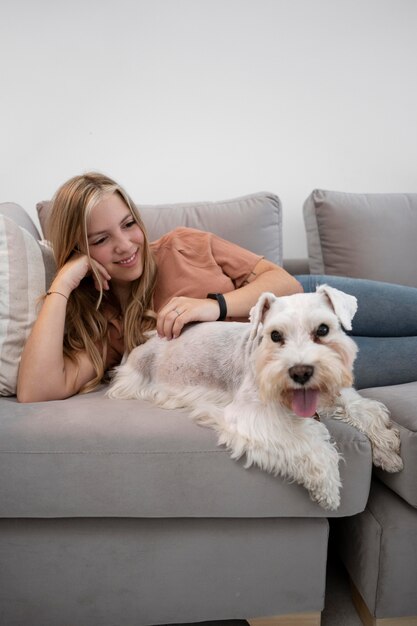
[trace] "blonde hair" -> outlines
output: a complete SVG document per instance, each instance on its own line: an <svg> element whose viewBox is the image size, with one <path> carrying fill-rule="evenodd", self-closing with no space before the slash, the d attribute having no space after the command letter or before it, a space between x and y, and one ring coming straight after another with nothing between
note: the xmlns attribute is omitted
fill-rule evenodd
<svg viewBox="0 0 417 626"><path fill-rule="evenodd" d="M131 283L129 303L124 313L124 337L125 349L129 351L146 340L145 332L155 327L156 316L152 309L152 298L156 280L156 265L151 252L144 225L136 206L121 186L105 175L93 171L70 179L59 188L54 197L47 224L47 236L52 245L58 271L63 267L76 250L88 255L98 284L102 284L90 256L87 232L87 221L92 208L106 196L115 193L119 194L129 209L132 216L144 234L143 257L143 271L140 277ZM77 352L85 351L93 364L96 374L95 378L82 388L81 392L92 391L104 378L107 349L108 318L103 311L103 289L97 296L92 275L83 280L71 294L68 301L64 339L64 354L75 361Z"/></svg>

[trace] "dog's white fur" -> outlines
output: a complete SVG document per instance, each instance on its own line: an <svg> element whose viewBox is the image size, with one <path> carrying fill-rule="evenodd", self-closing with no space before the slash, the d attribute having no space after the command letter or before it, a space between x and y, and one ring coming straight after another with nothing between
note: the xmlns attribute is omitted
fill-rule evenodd
<svg viewBox="0 0 417 626"><path fill-rule="evenodd" d="M251 312L250 323L214 322L194 324L186 327L177 339L169 341L153 333L146 343L133 350L124 364L118 367L107 396L111 398L142 398L169 409L185 407L191 409L191 416L200 424L214 428L218 434L218 442L228 448L236 460L246 454L245 468L255 464L267 471L297 482L306 487L312 499L327 509L336 509L340 503L339 453L324 424L308 417L301 417L293 411L301 392L307 400L306 413L313 413L314 397L318 399L317 410L349 423L367 435L371 441L374 464L390 472L400 471L403 463L398 453L400 444L398 431L391 426L387 409L383 404L361 397L352 387L352 368L357 349L355 343L342 331L341 324L349 330L357 307L356 298L323 284L313 293L279 297L264 292Z"/></svg>

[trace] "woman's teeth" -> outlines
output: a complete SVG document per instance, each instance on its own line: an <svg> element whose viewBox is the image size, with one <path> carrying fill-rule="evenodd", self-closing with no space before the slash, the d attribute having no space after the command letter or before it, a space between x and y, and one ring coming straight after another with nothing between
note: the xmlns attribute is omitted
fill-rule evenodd
<svg viewBox="0 0 417 626"><path fill-rule="evenodd" d="M122 264L127 264L133 261L135 257L136 253L135 251L130 258L122 260L117 262L117 263Z"/></svg>

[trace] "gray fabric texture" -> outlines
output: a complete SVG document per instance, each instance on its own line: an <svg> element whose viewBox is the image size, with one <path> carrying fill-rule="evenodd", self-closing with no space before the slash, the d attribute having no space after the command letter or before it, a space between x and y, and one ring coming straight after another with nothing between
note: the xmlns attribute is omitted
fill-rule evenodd
<svg viewBox="0 0 417 626"><path fill-rule="evenodd" d="M38 231L35 225L30 217L23 208L19 205L15 203L9 202L0 203L0 215L3 215L8 218L13 220L15 223L24 228L36 239L39 240L40 236Z"/></svg>
<svg viewBox="0 0 417 626"><path fill-rule="evenodd" d="M378 618L417 616L417 511L378 481L374 479L366 510L358 516L337 520L336 525L339 537L339 547L342 558L350 576L372 614Z"/></svg>
<svg viewBox="0 0 417 626"><path fill-rule="evenodd" d="M51 283L56 271L56 267L52 252L48 244L40 239L40 235L34 223L26 211L19 205L15 203L5 202L7 203L0 203L0 214L12 220L27 231L37 240L41 250L45 268L45 278L46 290Z"/></svg>
<svg viewBox="0 0 417 626"><path fill-rule="evenodd" d="M401 439L401 454L404 464L404 469L400 472L393 474L388 473L376 468L374 471L378 478L411 505L417 508L417 386L417 381L406 384L360 390L361 395L384 403L389 410L393 421L399 428Z"/></svg>
<svg viewBox="0 0 417 626"><path fill-rule="evenodd" d="M280 200L276 195L265 191L233 199L216 202L200 202L156 205L137 205L147 230L151 242L178 226L191 227L210 232L263 256L278 265L282 266L282 208ZM47 237L47 219L51 204L48 200L37 204L37 210L44 235Z"/></svg>
<svg viewBox="0 0 417 626"><path fill-rule="evenodd" d="M1 623L10 626L65 626L72 625L129 626L246 618L298 612L322 611L324 602L328 524L326 519L265 519L261 520L189 519L167 520L103 519L45 520L0 520L0 552L3 564L0 569Z"/></svg>
<svg viewBox="0 0 417 626"><path fill-rule="evenodd" d="M310 269L311 274L325 274L377 280L417 287L417 247L415 243L417 228L417 194L360 194L346 193L316 189L310 195L304 203L304 213Z"/></svg>
<svg viewBox="0 0 417 626"><path fill-rule="evenodd" d="M302 275L309 274L309 264L306 258L292 258L288 259L283 259L283 268L288 272L293 275Z"/></svg>
<svg viewBox="0 0 417 626"><path fill-rule="evenodd" d="M40 300L49 285L47 273L48 261L48 255L53 261L51 249L46 248L28 232L26 228L20 226L13 220L4 215L0 214L0 395L12 395L16 393L17 374L22 351L38 313Z"/></svg>
<svg viewBox="0 0 417 626"><path fill-rule="evenodd" d="M102 389L87 395L78 395L63 401L19 405L14 398L3 399L0 410L0 517L88 517L103 516L126 517L322 517L328 515L351 515L363 510L366 504L371 475L370 445L366 437L344 423L331 419L326 422L345 460L339 464L343 483L342 503L337 511L329 513L310 499L304 487L284 481L256 468L244 469L243 462L231 460L228 450L217 446L215 431L195 425L188 417L186 411L162 409L140 400L109 400Z"/></svg>

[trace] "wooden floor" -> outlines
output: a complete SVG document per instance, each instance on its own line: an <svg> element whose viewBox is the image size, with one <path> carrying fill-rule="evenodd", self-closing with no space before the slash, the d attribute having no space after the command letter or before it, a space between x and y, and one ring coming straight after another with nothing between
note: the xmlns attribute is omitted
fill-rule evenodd
<svg viewBox="0 0 417 626"><path fill-rule="evenodd" d="M417 626L417 616L405 617L383 618L375 618L369 611L364 601L355 586L351 582L351 594L353 603L364 626Z"/></svg>

